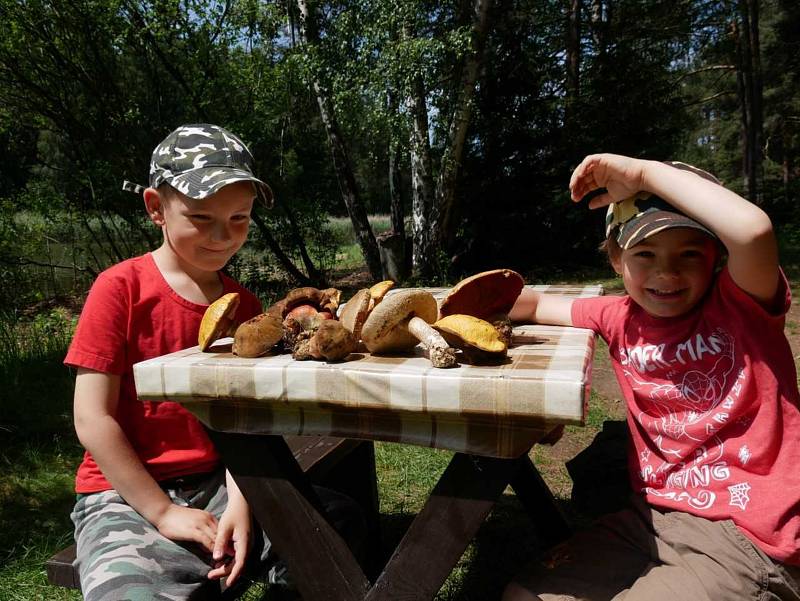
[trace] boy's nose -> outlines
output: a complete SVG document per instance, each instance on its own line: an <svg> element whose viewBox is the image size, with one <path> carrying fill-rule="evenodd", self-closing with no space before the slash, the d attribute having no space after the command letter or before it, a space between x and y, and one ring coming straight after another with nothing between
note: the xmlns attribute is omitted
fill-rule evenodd
<svg viewBox="0 0 800 601"><path fill-rule="evenodd" d="M658 273L663 276L673 277L678 274L679 270L677 262L667 258L665 258L658 262Z"/></svg>
<svg viewBox="0 0 800 601"><path fill-rule="evenodd" d="M229 229L226 223L221 221L215 221L212 228L211 236L213 240L217 240L224 241L230 239L231 237Z"/></svg>

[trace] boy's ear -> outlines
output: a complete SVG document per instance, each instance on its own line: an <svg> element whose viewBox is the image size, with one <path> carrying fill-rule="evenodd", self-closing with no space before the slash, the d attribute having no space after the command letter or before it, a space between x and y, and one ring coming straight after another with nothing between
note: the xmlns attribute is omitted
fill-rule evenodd
<svg viewBox="0 0 800 601"><path fill-rule="evenodd" d="M609 260L614 270L618 275L622 275L623 271L621 252L614 253L609 253Z"/></svg>
<svg viewBox="0 0 800 601"><path fill-rule="evenodd" d="M145 207L149 218L154 224L160 227L164 225L163 206L163 199L159 191L151 187L149 187L144 190L143 194Z"/></svg>

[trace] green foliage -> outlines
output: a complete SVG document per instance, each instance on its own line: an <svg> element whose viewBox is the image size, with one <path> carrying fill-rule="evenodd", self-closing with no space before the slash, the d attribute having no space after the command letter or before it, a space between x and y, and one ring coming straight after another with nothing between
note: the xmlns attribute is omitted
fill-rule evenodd
<svg viewBox="0 0 800 601"><path fill-rule="evenodd" d="M53 310L37 314L31 319L25 319L15 314L0 313L0 381L4 382L0 390L0 429L9 432L56 432L71 428L72 377L62 364L76 321L63 310Z"/></svg>
<svg viewBox="0 0 800 601"><path fill-rule="evenodd" d="M419 0L337 0L315 3L320 42L310 47L300 44L296 4L249 0L0 0L0 198L0 269L11 290L25 290L52 275L32 270L31 261L48 263L47 248L33 240L46 234L69 248L67 265L89 270L83 280L113 262L154 247L160 239L141 217L141 202L118 188L123 177L145 184L151 148L180 122L214 121L240 133L257 158L257 172L273 186L280 206L265 216L271 235L290 259L303 271L301 242L322 273L351 264L338 262L325 227L328 217L346 215L311 80L313 75L331 97L367 211L389 211L389 150L398 152L402 195L410 206L409 119L407 104L413 82L421 81L427 104L434 180L446 149L465 59L472 51L470 2ZM494 3L457 188L463 207L452 251L438 259L437 278L505 264L527 272L542 264L600 265L603 259L593 251L602 234L602 217L570 203L565 190L571 169L588 152L612 151L659 159L680 158L711 170L735 190L743 192L741 103L736 85L740 64L733 28L740 20L736 2L616 0L582 4L578 89L574 99L566 81L566 4L559 0L504 0ZM764 160L760 200L776 222L796 223L800 109L799 8L787 0L761 1L761 58L764 86ZM259 261L241 268L249 282L286 278L284 265L270 256L269 241L257 232L251 241ZM15 221L17 211L44 216L48 228L40 229ZM52 296L56 287L48 284L40 296ZM11 293L3 292L0 304L12 303Z"/></svg>

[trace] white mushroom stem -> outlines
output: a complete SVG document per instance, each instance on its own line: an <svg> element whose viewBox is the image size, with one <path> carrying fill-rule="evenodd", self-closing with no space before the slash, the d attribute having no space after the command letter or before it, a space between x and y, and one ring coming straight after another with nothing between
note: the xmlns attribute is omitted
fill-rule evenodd
<svg viewBox="0 0 800 601"><path fill-rule="evenodd" d="M429 358L433 366L439 368L451 367L456 365L455 349L451 348L442 336L425 321L418 317L412 317L408 323L408 331L419 340L428 351Z"/></svg>

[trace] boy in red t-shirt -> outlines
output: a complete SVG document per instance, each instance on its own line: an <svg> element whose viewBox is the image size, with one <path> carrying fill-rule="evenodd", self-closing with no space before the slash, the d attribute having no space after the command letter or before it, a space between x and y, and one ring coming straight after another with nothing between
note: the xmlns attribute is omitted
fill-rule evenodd
<svg viewBox="0 0 800 601"><path fill-rule="evenodd" d="M790 302L789 286L778 265L777 246L770 220L762 210L722 186L710 174L681 163L659 163L605 154L587 156L571 175L570 190L575 202L601 187L607 190L589 201L590 209L607 206L607 251L614 270L622 276L627 295L576 300L524 290L511 313L513 320L589 328L607 341L612 363L627 405L632 446L629 450L629 469L636 498L630 508L605 517L554 550L546 561L530 563L506 589L503 601L562 600L691 601L745 599L800 599L800 416L795 365L782 327Z"/></svg>
<svg viewBox="0 0 800 601"><path fill-rule="evenodd" d="M150 186L142 191L149 219L162 230L163 243L156 251L119 263L100 274L87 297L65 364L78 368L74 399L74 420L77 434L86 451L76 477L77 502L73 514L82 592L87 600L151 599L187 599L214 585L219 592L219 580L225 576L228 586L241 576L249 550L262 534L251 530L250 509L198 420L177 403L138 401L131 367L137 362L196 345L200 322L208 305L224 294L237 291L241 296L236 318L240 322L261 313L260 300L220 271L246 240L254 201L272 205L271 188L253 175L253 156L237 136L214 124L183 125L168 135L154 150L150 169ZM334 523L357 519L355 505L341 502ZM265 560L270 546L266 539L259 552Z"/></svg>

